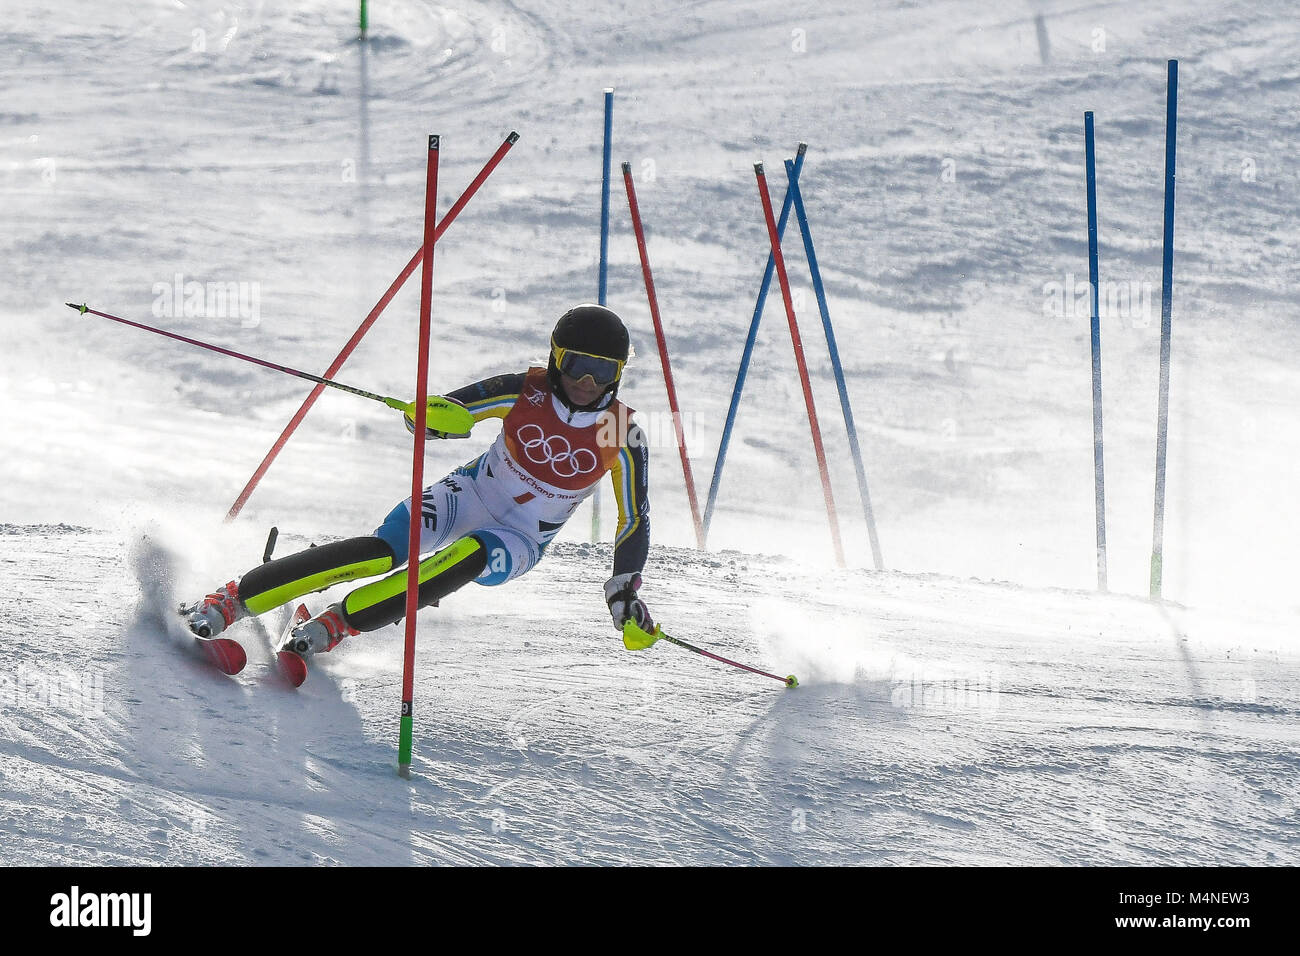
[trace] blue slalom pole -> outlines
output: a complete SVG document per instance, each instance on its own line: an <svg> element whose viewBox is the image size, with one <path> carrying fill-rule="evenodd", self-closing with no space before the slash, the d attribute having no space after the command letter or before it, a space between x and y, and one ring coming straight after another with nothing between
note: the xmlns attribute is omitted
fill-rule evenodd
<svg viewBox="0 0 1300 956"><path fill-rule="evenodd" d="M703 534L706 542L720 484L721 475L740 400L761 321L765 301L775 270L774 256L770 251L766 265L741 360L723 432L703 518ZM777 224L778 237L782 238L792 205L792 194L787 190ZM797 181L807 148L807 143L799 143L795 160L793 176Z"/></svg>
<svg viewBox="0 0 1300 956"><path fill-rule="evenodd" d="M1096 546L1098 590L1107 591L1107 566L1104 487L1103 425L1101 345L1099 302L1098 232L1095 163L1094 113L1087 110L1084 114L1085 132L1085 159L1088 235L1088 246L1091 305L1091 342L1093 421Z"/></svg>
<svg viewBox="0 0 1300 956"><path fill-rule="evenodd" d="M604 136L601 204L600 249L598 268L598 290L597 303L603 306L607 304L608 245L610 205L610 182L611 172L613 88L605 88L604 93ZM600 541L601 525L601 489L598 485L592 497L591 539L593 543Z"/></svg>
<svg viewBox="0 0 1300 956"><path fill-rule="evenodd" d="M613 88L605 88L604 93L604 137L601 205L601 224L598 293L597 303L603 306L607 304L608 241L609 232L612 131Z"/></svg>
<svg viewBox="0 0 1300 956"><path fill-rule="evenodd" d="M861 453L842 366L830 317L823 283L814 248L806 212L793 161L785 160L785 166L789 180L789 190L802 236L814 290L826 337L851 451L854 461L859 489L868 530L874 565L877 570L883 570L884 566Z"/></svg>
<svg viewBox="0 0 1300 956"><path fill-rule="evenodd" d="M1154 513L1150 587L1151 597L1160 599L1163 576L1163 544L1171 344L1173 263L1176 132L1177 59L1168 61L1165 167L1164 228L1162 274L1162 311Z"/></svg>

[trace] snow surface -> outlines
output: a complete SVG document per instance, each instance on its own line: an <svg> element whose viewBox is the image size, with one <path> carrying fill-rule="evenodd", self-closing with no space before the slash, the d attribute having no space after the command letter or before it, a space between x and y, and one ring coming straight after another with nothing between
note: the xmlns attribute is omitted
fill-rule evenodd
<svg viewBox="0 0 1300 956"><path fill-rule="evenodd" d="M0 538L8 585L0 611L0 863L1284 864L1300 863L1297 619L1298 279L1300 32L1289 3L1102 4L987 2L561 4L555 0L372 4L370 41L357 43L351 3L60 2L12 10L0 30L0 247L4 250ZM438 246L431 382L438 391L540 359L556 315L596 292L602 88L616 87L614 160L633 163L698 488L706 490L767 247L752 165L763 160L779 202L782 160L807 140L803 185L862 444L887 571L875 572L803 251L789 232L786 249L850 564L836 569L780 299L769 298L707 552L696 551L625 200L615 166L609 302L627 318L639 353L622 391L652 433L653 538L645 596L670 633L802 683L795 691L664 644L637 655L623 650L600 600L611 554L582 510L538 569L504 589L463 591L420 616L413 779L394 774L403 633L395 626L343 644L293 693L274 682L267 637L281 622L239 624L251 664L232 680L194 659L164 610L252 567L273 523L288 549L370 531L409 489L409 439L391 411L336 392L323 397L234 524L221 518L309 385L65 309L69 300L319 372L419 246L426 134L440 132L443 211L512 128L521 140ZM1087 279L1081 112L1097 111L1102 279L1134 290L1137 304L1103 321L1110 594L1095 593L1087 314L1051 314L1050 287ZM1158 356L1165 59L1180 58L1178 216L1164 605L1147 601ZM419 284L408 283L338 378L387 395L410 391ZM249 284L257 312L188 315L158 305L179 280ZM429 452L434 477L487 447L490 428Z"/></svg>

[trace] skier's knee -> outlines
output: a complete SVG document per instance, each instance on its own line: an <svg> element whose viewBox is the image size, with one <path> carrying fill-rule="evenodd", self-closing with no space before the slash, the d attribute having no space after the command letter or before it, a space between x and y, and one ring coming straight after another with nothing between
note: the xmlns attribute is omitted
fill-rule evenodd
<svg viewBox="0 0 1300 956"><path fill-rule="evenodd" d="M487 553L483 543L476 535L462 538L420 562L419 570L418 607L436 606L439 600L478 577L487 565ZM343 607L348 622L359 631L370 631L399 620L405 615L406 603L407 573L398 572L380 581L366 585L351 592L344 600Z"/></svg>
<svg viewBox="0 0 1300 956"><path fill-rule="evenodd" d="M409 538L411 513L405 502L394 507L374 533L375 537L385 542L392 550L395 555L407 555L409 548Z"/></svg>
<svg viewBox="0 0 1300 956"><path fill-rule="evenodd" d="M488 586L502 585L515 576L515 563L510 549L498 535L490 531L482 530L471 535L481 543L484 554L484 566L474 579L475 583Z"/></svg>

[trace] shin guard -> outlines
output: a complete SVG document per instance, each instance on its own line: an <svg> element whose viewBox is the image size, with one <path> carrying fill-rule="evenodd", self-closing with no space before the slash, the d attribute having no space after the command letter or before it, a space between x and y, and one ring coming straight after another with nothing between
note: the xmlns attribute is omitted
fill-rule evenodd
<svg viewBox="0 0 1300 956"><path fill-rule="evenodd" d="M470 536L460 539L420 562L419 573L418 606L423 607L436 605L439 600L478 577L487 565L487 550L478 538ZM401 570L381 580L367 584L351 592L343 601L344 616L349 625L361 631L371 631L403 619L406 609L407 570Z"/></svg>
<svg viewBox="0 0 1300 956"><path fill-rule="evenodd" d="M373 536L351 538L308 549L263 564L244 575L239 582L239 595L251 614L261 614L305 594L320 591L341 582L383 574L393 569L394 555L391 547L381 539Z"/></svg>

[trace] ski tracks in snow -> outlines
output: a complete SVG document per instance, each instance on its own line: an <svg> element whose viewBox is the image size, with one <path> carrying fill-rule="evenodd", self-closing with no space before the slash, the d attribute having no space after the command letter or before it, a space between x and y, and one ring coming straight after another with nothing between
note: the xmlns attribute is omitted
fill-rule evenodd
<svg viewBox="0 0 1300 956"><path fill-rule="evenodd" d="M246 672L228 679L190 653L168 617L176 588L193 589L195 570L161 542L79 528L5 525L1 531L20 602L2 624L9 667L0 738L5 863L595 863L718 864L1295 862L1300 766L1295 759L1296 656L1263 622L1249 646L1213 616L1172 607L1178 628L1137 599L893 573L817 571L774 557L655 548L653 610L668 630L725 655L802 679L793 690L664 644L631 654L605 618L598 584L608 572L609 547L558 543L535 572L503 589L468 588L422 614L418 633L414 775L408 782L395 776L402 628L375 631L314 660L308 682L296 693L274 682L266 637L245 621L230 630L251 652Z"/></svg>

